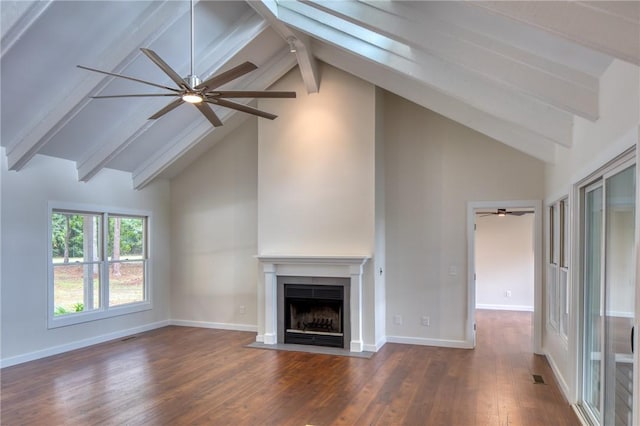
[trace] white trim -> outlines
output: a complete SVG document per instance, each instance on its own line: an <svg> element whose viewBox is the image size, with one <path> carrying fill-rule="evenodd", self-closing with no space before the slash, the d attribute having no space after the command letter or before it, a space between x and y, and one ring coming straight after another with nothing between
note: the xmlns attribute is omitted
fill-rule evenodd
<svg viewBox="0 0 640 426"><path fill-rule="evenodd" d="M532 338L533 342L533 353L542 354L543 308L542 286L543 280L543 244L542 240L543 230L542 225L543 209L541 200L514 200L510 201L467 201L467 307L466 344L475 348L475 311L476 307L475 294L476 290L475 279L475 220L476 212L483 209L512 208L526 208L534 210L534 295L533 328Z"/></svg>
<svg viewBox="0 0 640 426"><path fill-rule="evenodd" d="M350 279L349 291L350 311L350 337L349 348L351 352L362 352L364 347L363 334L363 265L372 257L368 255L339 256L315 255L285 255L264 254L255 256L261 262L264 275L265 292L264 297L264 313L265 317L263 340L264 344L278 344L277 297L277 276L344 277Z"/></svg>
<svg viewBox="0 0 640 426"><path fill-rule="evenodd" d="M423 338L399 336L387 336L386 341L389 343L394 343L415 345L440 347L464 349L473 349L473 346L467 340L451 340L443 339Z"/></svg>
<svg viewBox="0 0 640 426"><path fill-rule="evenodd" d="M569 387L555 361L550 353L545 353L545 356L549 365L550 365L552 371L555 379L562 393L567 401L572 401L573 399L571 395Z"/></svg>
<svg viewBox="0 0 640 426"><path fill-rule="evenodd" d="M384 336L374 345L368 344L364 344L363 347L363 351L372 352L378 352L387 342L388 341L386 336Z"/></svg>
<svg viewBox="0 0 640 426"><path fill-rule="evenodd" d="M47 328L52 329L74 325L153 309L152 297L151 250L152 236L150 231L152 224L152 211L146 210L125 208L102 205L49 200L47 204L47 255L48 259L47 280ZM59 316L55 316L54 271L52 245L52 217L54 210L60 211L84 213L101 216L102 229L97 232L103 232L100 238L102 255L100 262L95 262L100 265L100 287L99 298L103 301L99 309ZM141 301L122 305L109 306L109 267L112 262L108 257L106 248L108 244L108 223L110 216L126 216L143 218L145 222L144 237L144 258L142 259L144 272L143 292L145 299Z"/></svg>
<svg viewBox="0 0 640 426"><path fill-rule="evenodd" d="M75 350L117 339L168 326L170 322L167 320L156 322L128 329L118 331L77 341L36 351L3 359L0 360L0 368L3 368L55 355Z"/></svg>
<svg viewBox="0 0 640 426"><path fill-rule="evenodd" d="M534 306L526 305L510 305L488 304L476 304L476 309L498 310L511 311L517 311L534 312Z"/></svg>
<svg viewBox="0 0 640 426"><path fill-rule="evenodd" d="M169 325L185 327L192 327L205 328L227 330L236 331L257 332L257 325L249 324L220 323L216 322L196 321L175 319L171 319L173 320L169 320Z"/></svg>
<svg viewBox="0 0 640 426"><path fill-rule="evenodd" d="M585 414L580 408L577 404L571 404L571 406L582 426L592 426L592 424L589 420L585 415Z"/></svg>

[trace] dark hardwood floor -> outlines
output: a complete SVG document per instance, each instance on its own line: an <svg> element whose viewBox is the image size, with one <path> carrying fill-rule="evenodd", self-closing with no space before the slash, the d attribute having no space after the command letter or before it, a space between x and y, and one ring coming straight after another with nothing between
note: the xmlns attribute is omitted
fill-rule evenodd
<svg viewBox="0 0 640 426"><path fill-rule="evenodd" d="M372 425L579 425L577 418L555 384L552 373L545 359L531 353L531 313L478 311L478 347L474 350L451 349L395 344L388 344L370 359L246 348L256 337L253 333L179 327L168 327L135 336L3 369L1 373L1 425L142 425ZM542 375L547 384L534 384L532 374Z"/></svg>

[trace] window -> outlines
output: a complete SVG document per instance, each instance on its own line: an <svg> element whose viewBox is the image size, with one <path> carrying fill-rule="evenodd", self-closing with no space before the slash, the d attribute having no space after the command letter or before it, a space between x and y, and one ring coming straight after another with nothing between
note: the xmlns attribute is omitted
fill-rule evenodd
<svg viewBox="0 0 640 426"><path fill-rule="evenodd" d="M569 235L568 199L564 198L549 206L549 262L547 266L547 294L548 322L552 329L556 330L566 340L568 331L569 293L568 285Z"/></svg>
<svg viewBox="0 0 640 426"><path fill-rule="evenodd" d="M50 204L50 230L49 327L63 326L143 310L150 308L147 274L148 253L147 244L148 214L112 213L105 210L75 208Z"/></svg>

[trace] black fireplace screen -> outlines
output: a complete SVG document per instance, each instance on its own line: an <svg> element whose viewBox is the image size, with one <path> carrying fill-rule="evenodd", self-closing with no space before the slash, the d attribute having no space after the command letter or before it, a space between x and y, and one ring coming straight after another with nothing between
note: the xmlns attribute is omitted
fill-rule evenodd
<svg viewBox="0 0 640 426"><path fill-rule="evenodd" d="M343 347L344 342L343 327L343 313L344 291L343 286L311 285L297 285L287 284L284 289L285 303L285 343L291 343L339 347Z"/></svg>

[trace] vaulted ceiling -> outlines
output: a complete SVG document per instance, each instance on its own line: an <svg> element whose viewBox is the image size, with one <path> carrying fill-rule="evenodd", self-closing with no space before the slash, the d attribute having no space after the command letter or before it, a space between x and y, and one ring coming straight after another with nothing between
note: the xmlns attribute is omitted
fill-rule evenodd
<svg viewBox="0 0 640 426"><path fill-rule="evenodd" d="M600 79L615 59L640 66L640 2L550 2L322 1L316 0L198 1L195 5L195 71L202 79L250 60L258 69L224 86L228 90L264 90L297 65L309 94L322 90L317 61L323 61L450 118L543 161L553 162L556 146L572 147L575 117L596 121L600 114ZM172 177L199 152L222 138L251 115L214 106L224 125L215 128L194 108L182 106L155 120L147 119L168 102L163 98L93 99L89 96L128 93L157 93L156 88L76 68L78 64L172 86L171 80L138 49L146 47L154 50L183 77L190 71L190 7L188 1L1 1L1 81L1 140L10 170L21 171L37 153L75 161L79 180L88 181L105 167L132 173L133 186L140 189L158 177Z"/></svg>

